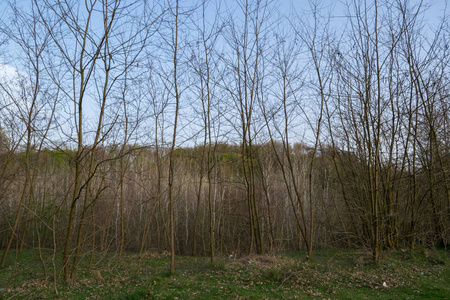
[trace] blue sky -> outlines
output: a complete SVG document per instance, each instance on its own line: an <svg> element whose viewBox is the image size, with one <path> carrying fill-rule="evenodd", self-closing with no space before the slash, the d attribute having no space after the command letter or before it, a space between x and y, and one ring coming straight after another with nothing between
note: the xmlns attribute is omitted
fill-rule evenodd
<svg viewBox="0 0 450 300"><path fill-rule="evenodd" d="M301 18L301 21L312 21L311 7L309 1L283 0L273 1L270 13L276 17L279 14L286 15L291 22L295 23L300 20L295 20L295 18ZM322 9L322 16L331 15L332 30L346 25L347 13L344 1L317 1ZM0 55L0 65L3 65L0 69L0 80L4 80L12 77L11 73L17 73L15 70L23 71L20 62L16 59L14 46L10 43L7 49L4 45L0 50L10 50L8 51L2 51ZM423 16L432 36L433 27L436 27L443 16L449 0L435 0L426 3L428 7ZM90 119L95 120L98 112L98 107L93 100L90 104L86 102L86 116ZM234 1L224 1L216 0L222 7L222 11L227 11L227 13L234 10L236 6ZM8 21L9 17L7 14L7 10L3 10L0 15L3 20ZM180 1L180 4L185 4L188 6L199 2L190 0L191 1ZM211 18L214 12L214 1L211 2ZM22 0L17 2L25 6L30 2ZM101 20L94 20L94 23L101 25ZM5 5L6 1L0 0L0 5ZM368 5L374 4L372 1L367 1ZM420 3L416 0L409 2L412 3ZM80 5L81 10L84 5Z"/></svg>

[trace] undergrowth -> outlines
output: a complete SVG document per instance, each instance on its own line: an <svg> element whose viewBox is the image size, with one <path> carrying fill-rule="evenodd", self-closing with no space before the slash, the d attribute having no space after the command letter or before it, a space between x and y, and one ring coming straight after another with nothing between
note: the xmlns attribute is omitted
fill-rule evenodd
<svg viewBox="0 0 450 300"><path fill-rule="evenodd" d="M125 252L120 264L115 253L105 254L98 253L92 269L88 270L89 255L81 260L76 281L70 284L63 283L61 270L61 258L57 256L57 277L54 281L51 256L43 252L45 272L37 250L28 249L19 255L12 252L5 267L0 270L0 299L196 299L301 299L305 298L336 299L444 299L450 295L450 265L449 252L443 249L421 249L415 250L384 251L379 262L375 264L370 260L370 253L354 249L328 249L316 250L309 260L304 252L292 252L276 255L258 255L234 258L217 258L213 267L207 257L176 257L176 275L168 274L170 259L165 253L146 252L138 270L138 254Z"/></svg>

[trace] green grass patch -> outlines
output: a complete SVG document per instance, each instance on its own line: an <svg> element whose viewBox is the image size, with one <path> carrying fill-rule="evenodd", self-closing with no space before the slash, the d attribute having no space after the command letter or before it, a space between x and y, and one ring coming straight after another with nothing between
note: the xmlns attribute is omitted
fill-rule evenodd
<svg viewBox="0 0 450 300"><path fill-rule="evenodd" d="M90 254L85 254L81 258L76 281L68 285L63 281L61 253L56 258L56 290L51 251L42 251L42 261L37 250L28 249L20 254L11 252L5 267L0 270L0 299L196 299L302 299L306 298L333 299L444 299L450 295L450 262L448 250L440 249L421 249L410 251L384 251L377 265L371 261L369 252L355 249L330 249L316 250L311 258L306 258L306 252L290 252L278 255L264 255L229 259L225 258L216 259L215 265L211 266L209 258L203 257L176 257L176 275L170 276L169 271L170 258L164 254L148 251L144 256L138 270L139 257L136 253L125 252L120 263L115 253L95 253L92 270L88 270Z"/></svg>

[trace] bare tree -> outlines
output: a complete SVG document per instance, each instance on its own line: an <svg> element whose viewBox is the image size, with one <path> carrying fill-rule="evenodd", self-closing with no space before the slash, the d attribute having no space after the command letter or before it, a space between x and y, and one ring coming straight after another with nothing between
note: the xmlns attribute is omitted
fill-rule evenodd
<svg viewBox="0 0 450 300"><path fill-rule="evenodd" d="M196 25L199 37L198 49L195 49L195 54L192 58L192 66L199 79L199 96L201 100L201 113L203 121L203 138L202 151L200 165L200 173L197 197L197 203L195 220L193 238L193 247L192 254L196 256L197 242L197 230L199 218L201 194L203 185L203 178L204 170L206 167L207 181L207 202L209 210L209 228L210 250L211 264L214 265L214 250L215 246L214 233L213 190L212 192L213 184L212 179L217 141L213 144L212 121L214 93L214 88L215 84L212 78L214 70L219 67L216 60L214 58L215 54L215 47L222 28L219 23L219 15L220 7L217 7L215 19L211 25L207 25L206 12L209 3L203 0L202 5L200 24Z"/></svg>
<svg viewBox="0 0 450 300"><path fill-rule="evenodd" d="M36 7L32 5L30 12L23 11L11 4L11 8L14 18L12 24L8 26L4 25L2 32L21 49L24 67L28 68L30 76L18 73L19 87L15 84L0 83L0 87L12 109L19 116L25 130L23 134L25 137L25 172L23 186L14 222L11 229L11 233L0 263L1 268L5 265L6 259L14 237L19 238L17 232L23 208L26 212L26 219L21 239L20 250L23 248L29 216L32 210L31 201L34 195L33 190L37 172L39 156L52 122L58 97L54 95L55 100L45 99L50 96L41 83L42 71L45 66L45 53L49 38L49 35L42 31L42 24L37 17ZM48 119L42 119L38 118L38 113L49 113ZM37 156L33 159L31 154L37 150ZM43 126L43 130L38 129Z"/></svg>
<svg viewBox="0 0 450 300"><path fill-rule="evenodd" d="M260 81L263 77L261 63L264 46L264 32L269 13L269 7L267 2L245 0L237 2L238 12L242 18L242 25L232 19L227 29L225 38L230 52L228 57L224 57L228 70L225 74L223 86L234 103L238 117L231 120L239 125L233 124L241 140L241 158L244 183L246 190L246 199L248 208L250 241L248 253L252 253L255 239L258 247L258 252L263 252L261 227L255 189L255 165L253 144L255 139L255 109L259 95Z"/></svg>
<svg viewBox="0 0 450 300"><path fill-rule="evenodd" d="M73 105L73 122L76 134L74 140L77 150L74 158L75 166L75 174L69 213L64 250L64 271L66 282L75 278L77 261L87 209L93 200L90 194L91 182L103 161L94 161L99 143L103 143L116 123L117 117L113 115L107 121L108 100L115 91L114 86L133 62L136 55L134 45L131 50L129 46L144 42L147 29L138 28L132 31L124 32L116 29L124 23L133 21L133 15L129 13L134 11L136 4L132 6L125 5L119 1L110 2L104 1L85 3L84 10L79 10L71 3L65 1L54 5L48 2L36 3L42 21L45 25L46 29L58 51L58 59L67 69L66 77L54 82L65 96ZM69 272L69 259L77 206L80 199L83 199L81 219L78 229L76 248L71 274ZM96 117L96 125L92 135L88 136L84 128L86 116L83 109L87 104L94 105L96 99L99 111ZM95 17L100 17L103 21L102 28L97 27L93 24ZM123 60L123 54L131 53L132 57L127 60ZM92 143L91 147L86 147L86 141ZM49 15L57 17L53 20Z"/></svg>

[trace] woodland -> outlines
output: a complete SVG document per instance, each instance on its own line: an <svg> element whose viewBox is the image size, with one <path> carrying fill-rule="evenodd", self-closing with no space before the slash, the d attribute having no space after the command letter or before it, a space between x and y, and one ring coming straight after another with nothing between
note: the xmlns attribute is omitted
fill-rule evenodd
<svg viewBox="0 0 450 300"><path fill-rule="evenodd" d="M433 3L403 0L354 0L336 4L310 1L299 7L275 1L255 0L214 1L27 0L0 2L5 8L0 17L0 272L8 259L29 249L39 249L44 269L60 260L62 277L68 282L76 281L80 261L86 262L90 269L97 255L115 253L119 262L124 253L134 252L144 261L146 251L168 251L171 274L177 269L176 256L208 256L212 266L223 257L302 250L310 257L319 249L366 249L375 262L385 250L421 247L448 247L450 240L450 26L445 10L440 16L433 15Z"/></svg>

